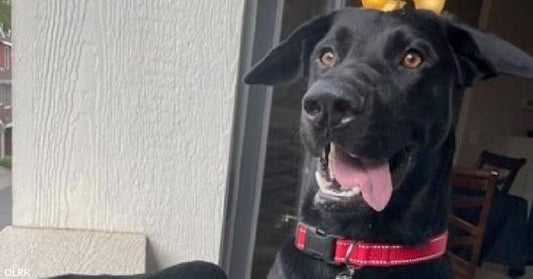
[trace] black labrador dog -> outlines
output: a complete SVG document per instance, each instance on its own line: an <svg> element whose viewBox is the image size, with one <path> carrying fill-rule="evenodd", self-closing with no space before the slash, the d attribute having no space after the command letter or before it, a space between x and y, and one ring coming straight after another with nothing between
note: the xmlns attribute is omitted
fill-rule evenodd
<svg viewBox="0 0 533 279"><path fill-rule="evenodd" d="M361 9L344 9L311 20L301 26L254 67L245 78L245 83L274 85L290 81L303 76L308 79L308 89L303 98L300 131L305 147L315 159L316 171L300 207L300 219L307 226L319 229L315 232L370 243L380 243L410 247L424 244L447 230L449 179L454 151L454 123L461 97L465 89L477 81L505 74L533 78L533 58L509 43L460 24L449 18L425 11L406 8L392 12ZM452 278L451 268L445 256L410 265L352 268L319 259L302 252L291 240L278 254L268 278L314 279L335 278L381 279Z"/></svg>

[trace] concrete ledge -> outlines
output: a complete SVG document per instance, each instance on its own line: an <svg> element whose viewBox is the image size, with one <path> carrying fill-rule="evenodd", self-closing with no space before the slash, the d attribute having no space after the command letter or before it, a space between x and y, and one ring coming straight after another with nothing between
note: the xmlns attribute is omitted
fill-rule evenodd
<svg viewBox="0 0 533 279"><path fill-rule="evenodd" d="M146 238L143 234L117 233L91 231L6 227L0 234L0 278L39 278L69 273L90 274L114 274L119 275L139 273L145 272Z"/></svg>

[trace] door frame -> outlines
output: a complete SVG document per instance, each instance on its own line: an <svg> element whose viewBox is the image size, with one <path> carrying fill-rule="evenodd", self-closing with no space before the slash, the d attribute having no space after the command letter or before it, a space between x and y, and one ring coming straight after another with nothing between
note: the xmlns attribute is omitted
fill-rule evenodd
<svg viewBox="0 0 533 279"><path fill-rule="evenodd" d="M245 0L243 26L235 107L227 185L225 215L225 222L223 230L219 263L231 279L249 279L251 274L253 254L261 194L272 96L272 86L246 85L241 81L245 75L257 61L263 57L271 47L278 43L281 31L284 0Z"/></svg>
<svg viewBox="0 0 533 279"><path fill-rule="evenodd" d="M278 44L280 38L285 0L246 0L244 9L243 30L241 45L236 97L236 101L227 184L225 216L219 260L220 265L232 279L249 279L251 275L257 225L262 188L273 87L269 86L253 85L246 85L241 81L253 64L263 57L271 47ZM326 8L328 12L345 6L345 0L328 0Z"/></svg>

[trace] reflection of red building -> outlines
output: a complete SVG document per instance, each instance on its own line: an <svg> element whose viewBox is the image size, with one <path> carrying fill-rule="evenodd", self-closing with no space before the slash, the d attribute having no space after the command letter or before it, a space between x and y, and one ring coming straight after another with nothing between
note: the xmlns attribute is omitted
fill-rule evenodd
<svg viewBox="0 0 533 279"><path fill-rule="evenodd" d="M12 72L12 49L11 36L10 32L6 33L0 29L0 158L7 156L11 156L12 117L11 111L12 99L11 74Z"/></svg>
<svg viewBox="0 0 533 279"><path fill-rule="evenodd" d="M10 38L11 37L5 36L3 40L0 41L0 46L1 44L0 51L0 71L4 72L5 73L11 73L11 53L12 45L10 41L9 42Z"/></svg>

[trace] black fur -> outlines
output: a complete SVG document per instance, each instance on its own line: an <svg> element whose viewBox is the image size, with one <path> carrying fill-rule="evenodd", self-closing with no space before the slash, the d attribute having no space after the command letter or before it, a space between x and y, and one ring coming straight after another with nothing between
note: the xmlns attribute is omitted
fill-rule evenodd
<svg viewBox="0 0 533 279"><path fill-rule="evenodd" d="M132 275L126 275L122 276L118 275L99 275L95 276L87 275L64 275L51 278L49 279L204 279L227 279L226 274L217 266L211 263L199 261L183 263L162 270L160 271L146 274Z"/></svg>
<svg viewBox="0 0 533 279"><path fill-rule="evenodd" d="M293 80L304 75L308 80L308 90L303 99L303 108L306 101L320 95L328 94L348 103L349 113L355 117L347 124L339 125L331 114L314 123L303 111L300 130L305 147L314 156L318 156L326 145L333 141L351 153L374 160L390 159L393 176L394 191L390 202L382 212L376 212L363 201L344 203L323 199L317 195L318 187L312 178L306 188L307 194L300 207L300 218L305 222L333 234L363 241L411 245L420 244L447 229L449 178L455 145L453 126L457 108L453 106L461 96L465 88L480 80L504 74L533 78L533 58L507 42L427 11L403 10L387 13L372 10L344 9L309 21L299 28L255 66L245 78L246 83L273 85ZM298 251L291 240L280 252L268 278L313 279L334 278L343 268L314 259ZM384 268L364 268L356 272L357 279L377 279L452 278L451 269L445 257L436 260L412 266ZM413 70L400 66L400 60L409 50L416 50L425 59L422 67ZM332 68L321 67L317 59L326 48L338 56L338 63Z"/></svg>

